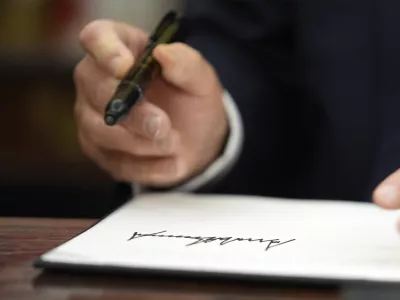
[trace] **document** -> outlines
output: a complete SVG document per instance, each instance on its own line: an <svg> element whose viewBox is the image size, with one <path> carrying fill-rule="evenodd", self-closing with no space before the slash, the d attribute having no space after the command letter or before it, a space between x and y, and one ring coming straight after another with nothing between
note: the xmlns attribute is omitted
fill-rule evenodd
<svg viewBox="0 0 400 300"><path fill-rule="evenodd" d="M191 275L245 278L270 278L287 280L339 281L400 282L400 235L395 225L400 218L400 212L384 210L371 203L336 201L284 199L250 196L202 195L179 193L157 193L141 195L130 201L84 232L41 256L34 265L40 268L70 268L108 271L149 272L159 274L177 273Z"/></svg>

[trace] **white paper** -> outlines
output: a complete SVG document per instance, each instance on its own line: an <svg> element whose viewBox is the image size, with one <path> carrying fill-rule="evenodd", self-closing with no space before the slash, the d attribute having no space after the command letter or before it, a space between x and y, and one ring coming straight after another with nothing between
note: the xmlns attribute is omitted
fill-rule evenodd
<svg viewBox="0 0 400 300"><path fill-rule="evenodd" d="M276 199L276 198L179 194L172 193L143 195L128 203L89 230L42 256L43 260L48 263L62 263L95 266L172 271L207 272L231 275L250 275L309 279L354 280L400 282L400 236L396 229L396 223L400 217L399 212L380 209L375 204L337 201ZM164 231L163 235L185 236L181 238L146 236L129 240L135 232L142 234L155 233ZM224 245L220 245L223 240L208 239L191 246L186 245L200 240L196 237L232 238ZM275 240L275 243L253 241L257 239ZM254 240L236 240L238 238Z"/></svg>

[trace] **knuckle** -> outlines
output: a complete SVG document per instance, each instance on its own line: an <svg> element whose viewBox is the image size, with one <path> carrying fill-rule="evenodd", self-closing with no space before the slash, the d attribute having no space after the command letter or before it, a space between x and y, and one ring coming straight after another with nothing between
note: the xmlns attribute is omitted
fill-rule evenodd
<svg viewBox="0 0 400 300"><path fill-rule="evenodd" d="M86 114L84 114L88 117L82 118L82 126L85 127L92 141L95 145L103 145L105 140L106 140L105 136L100 134L99 129L103 125L100 118L90 116L90 117Z"/></svg>
<svg viewBox="0 0 400 300"><path fill-rule="evenodd" d="M101 146L104 136L100 134L98 128L99 128L97 124L99 124L98 118L93 115L87 107L86 105L79 105L78 103L76 110L76 115L77 121L76 121L78 129L88 138L90 138L91 144L95 146Z"/></svg>
<svg viewBox="0 0 400 300"><path fill-rule="evenodd" d="M196 49L183 42L177 42L176 41L175 46L180 49L179 50L183 51L187 51L201 53Z"/></svg>
<svg viewBox="0 0 400 300"><path fill-rule="evenodd" d="M82 112L79 96L78 96L73 106L73 115L77 123L78 128L79 128L81 121L81 110Z"/></svg>
<svg viewBox="0 0 400 300"><path fill-rule="evenodd" d="M152 180L157 183L159 184L168 185L176 183L180 181L182 177L182 175L180 172L177 159L173 158L165 158L157 164L155 169L153 170L152 175Z"/></svg>
<svg viewBox="0 0 400 300"><path fill-rule="evenodd" d="M98 39L101 34L106 28L110 28L112 25L112 21L105 19L99 19L91 22L86 25L81 31L79 35L79 40L80 42L85 48L89 46L94 40Z"/></svg>
<svg viewBox="0 0 400 300"><path fill-rule="evenodd" d="M205 63L204 62L203 57L199 51L194 49L193 48L188 56L189 63L190 62L193 66L197 65Z"/></svg>
<svg viewBox="0 0 400 300"><path fill-rule="evenodd" d="M135 168L135 177L136 177L138 181L148 184L152 185L156 185L161 184L159 183L163 181L164 173L164 169L160 168L160 164L156 162L143 162L143 165L138 168Z"/></svg>
<svg viewBox="0 0 400 300"><path fill-rule="evenodd" d="M96 157L93 152L94 152L93 147L94 146L90 145L90 141L86 138L82 132L79 132L78 135L78 142L83 153L89 158L93 161L97 162Z"/></svg>
<svg viewBox="0 0 400 300"><path fill-rule="evenodd" d="M119 146L120 151L123 151L139 160L147 155L152 154L145 150L148 150L142 144L137 142L135 138L127 137L127 139L123 141L121 139L121 142Z"/></svg>
<svg viewBox="0 0 400 300"><path fill-rule="evenodd" d="M203 57L200 51L191 47L187 45L182 43L181 46L182 52L186 53L185 58L185 60L189 62L188 64L194 65L192 64L198 64L203 63Z"/></svg>
<svg viewBox="0 0 400 300"><path fill-rule="evenodd" d="M82 95L78 93L78 94L76 97L76 99L73 105L73 115L77 125L78 129L81 129L83 124L84 124L86 111L85 105L83 105L83 97Z"/></svg>
<svg viewBox="0 0 400 300"><path fill-rule="evenodd" d="M87 113L84 105L81 104L82 100L81 100L78 98L74 105L74 115L79 129L83 129L84 125L86 125L87 121L86 114L87 116Z"/></svg>
<svg viewBox="0 0 400 300"><path fill-rule="evenodd" d="M176 42L172 44L171 44L175 49L181 52L187 51L187 50L189 46L182 42Z"/></svg>
<svg viewBox="0 0 400 300"><path fill-rule="evenodd" d="M84 69L85 69L84 65L84 61L82 60L76 65L73 71L73 79L75 84L79 89L80 84L84 79L84 73L85 73Z"/></svg>
<svg viewBox="0 0 400 300"><path fill-rule="evenodd" d="M185 65L187 66L191 66L199 64L204 62L203 56L200 51L186 44L181 42L176 42L178 43L175 43L176 50L181 53L185 58Z"/></svg>
<svg viewBox="0 0 400 300"><path fill-rule="evenodd" d="M86 153L88 148L87 146L87 142L84 137L80 129L79 131L78 129L77 140L83 152Z"/></svg>
<svg viewBox="0 0 400 300"><path fill-rule="evenodd" d="M93 127L95 128L102 129L104 126L104 121L102 117L96 113L96 115L93 115L91 118L91 122Z"/></svg>

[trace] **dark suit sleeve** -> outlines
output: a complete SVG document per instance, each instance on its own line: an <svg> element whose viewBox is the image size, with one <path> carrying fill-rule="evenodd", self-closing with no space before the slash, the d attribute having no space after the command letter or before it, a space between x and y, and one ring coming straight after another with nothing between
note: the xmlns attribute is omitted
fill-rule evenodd
<svg viewBox="0 0 400 300"><path fill-rule="evenodd" d="M184 42L200 51L203 55L215 68L225 89L230 93L238 108L244 128L244 143L238 158L228 172L223 174L196 192L255 194L264 191L265 184L255 172L255 165L265 163L265 157L272 157L276 154L271 152L276 148L274 144L279 143L279 138L274 130L280 126L279 99L283 95L279 85L284 80L291 80L287 76L288 54L282 46L282 42L285 38L286 20L280 2L266 4L262 1L245 0L247 1L188 0L185 7L186 35ZM280 169L271 162L268 166L270 171L261 175L267 181L277 176L276 170Z"/></svg>

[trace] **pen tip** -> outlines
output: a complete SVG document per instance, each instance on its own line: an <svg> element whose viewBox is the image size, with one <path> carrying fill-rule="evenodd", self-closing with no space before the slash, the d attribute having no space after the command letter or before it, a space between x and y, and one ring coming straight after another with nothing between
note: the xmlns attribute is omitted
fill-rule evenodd
<svg viewBox="0 0 400 300"><path fill-rule="evenodd" d="M115 118L112 116L108 115L107 117L106 115L105 122L108 126L116 125L115 124Z"/></svg>

